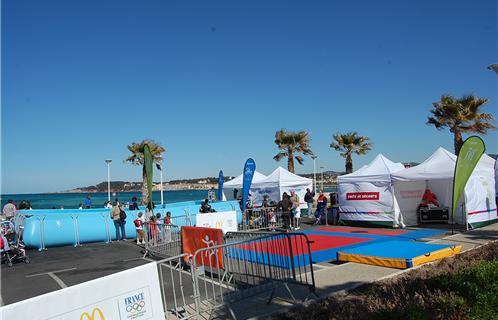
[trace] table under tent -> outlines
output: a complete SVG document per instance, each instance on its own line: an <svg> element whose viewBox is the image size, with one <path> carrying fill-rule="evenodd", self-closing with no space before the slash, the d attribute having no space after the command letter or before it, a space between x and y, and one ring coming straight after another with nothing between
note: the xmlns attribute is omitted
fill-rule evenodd
<svg viewBox="0 0 498 320"><path fill-rule="evenodd" d="M339 221L341 224L357 226L381 226L396 227L397 219L395 219L396 209L394 193L391 180L391 174L404 169L404 165L400 163L395 163L381 154L379 154L367 165L350 174L338 176Z"/></svg>
<svg viewBox="0 0 498 320"><path fill-rule="evenodd" d="M427 159L419 165L396 172L391 175L395 194L395 198L400 214L400 219L408 226L418 224L418 217L417 208L422 199L425 189L429 189L437 196L440 207L447 208L451 215L452 207L453 179L457 156L440 147ZM458 207L453 217L447 221L473 228L480 227L498 221L495 197L495 160L487 155L483 154L465 186L464 193L461 197Z"/></svg>

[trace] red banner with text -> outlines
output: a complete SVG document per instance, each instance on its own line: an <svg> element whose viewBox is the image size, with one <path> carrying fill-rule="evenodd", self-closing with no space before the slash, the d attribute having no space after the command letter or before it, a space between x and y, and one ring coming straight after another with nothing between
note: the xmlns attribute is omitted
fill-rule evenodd
<svg viewBox="0 0 498 320"><path fill-rule="evenodd" d="M380 197L380 193L378 192L349 192L351 193L346 193L346 199L349 200L379 200Z"/></svg>

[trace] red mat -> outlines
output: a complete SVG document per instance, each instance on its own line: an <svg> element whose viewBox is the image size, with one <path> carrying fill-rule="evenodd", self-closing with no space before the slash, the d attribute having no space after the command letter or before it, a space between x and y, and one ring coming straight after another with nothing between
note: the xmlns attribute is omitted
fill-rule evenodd
<svg viewBox="0 0 498 320"><path fill-rule="evenodd" d="M311 245L311 252L314 252L324 250L366 242L373 240L372 238L360 238L339 236L316 234L307 234L308 239L313 242ZM291 255L289 251L286 238L281 238L267 241L255 242L254 243L241 245L236 247L246 250L256 251L257 252L289 256ZM303 238L291 237L292 245L292 256L301 255L305 252L306 244Z"/></svg>
<svg viewBox="0 0 498 320"><path fill-rule="evenodd" d="M323 227L325 228L321 228L315 229L319 231L348 233L355 234L355 233L360 234L385 235L390 236L395 236L407 233L405 231L383 230L368 230L356 228L345 228L327 227Z"/></svg>

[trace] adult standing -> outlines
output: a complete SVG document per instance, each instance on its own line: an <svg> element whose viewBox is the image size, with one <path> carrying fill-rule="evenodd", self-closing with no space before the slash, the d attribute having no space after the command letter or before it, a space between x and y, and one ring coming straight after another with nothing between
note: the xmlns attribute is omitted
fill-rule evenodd
<svg viewBox="0 0 498 320"><path fill-rule="evenodd" d="M138 199L135 197L133 197L132 200L132 202L129 207L129 210L139 210L139 207L137 201Z"/></svg>
<svg viewBox="0 0 498 320"><path fill-rule="evenodd" d="M90 209L91 207L91 201L90 196L88 193L86 197L84 200L83 205L85 209Z"/></svg>
<svg viewBox="0 0 498 320"><path fill-rule="evenodd" d="M125 211L126 207L124 203L120 203L122 204L119 204L120 212L120 220L121 224L120 224L122 240L126 240L126 229L125 231L126 220L127 216Z"/></svg>
<svg viewBox="0 0 498 320"><path fill-rule="evenodd" d="M4 205L2 212L3 218L7 220L11 220L14 216L17 210L17 209L12 199L9 199L7 203L7 204Z"/></svg>
<svg viewBox="0 0 498 320"><path fill-rule="evenodd" d="M307 210L308 217L311 217L313 213L312 214L312 210L314 199L315 193L309 190L311 189L307 188L306 191L307 191L305 195L304 200L307 204L308 212Z"/></svg>
<svg viewBox="0 0 498 320"><path fill-rule="evenodd" d="M322 193L324 192L322 190L319 195L317 200L317 204L316 219L315 224L317 224L321 223L321 220L324 214L327 214L326 210L327 206L327 200L326 196Z"/></svg>
<svg viewBox="0 0 498 320"><path fill-rule="evenodd" d="M291 191L292 212L292 221L293 229L295 230L299 230L300 228L299 224L300 216L300 201L299 197L295 191Z"/></svg>
<svg viewBox="0 0 498 320"><path fill-rule="evenodd" d="M284 230L285 228L287 232L288 231L290 224L291 211L292 205L292 200L291 202L290 197L285 191L282 196L282 200L277 204L277 209L280 209L282 212L283 224Z"/></svg>
<svg viewBox="0 0 498 320"><path fill-rule="evenodd" d="M120 230L121 231L124 231L124 227L124 223L122 223L121 214L121 209L117 202L114 202L111 211L111 217L114 223L116 235L116 241L124 240L125 236L124 232L121 234Z"/></svg>

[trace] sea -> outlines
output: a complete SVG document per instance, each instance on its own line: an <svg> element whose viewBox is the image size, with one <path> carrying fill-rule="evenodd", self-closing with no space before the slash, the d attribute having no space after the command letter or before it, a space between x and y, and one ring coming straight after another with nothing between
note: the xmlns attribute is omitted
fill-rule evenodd
<svg viewBox="0 0 498 320"><path fill-rule="evenodd" d="M103 207L108 198L108 192L102 192L100 193L54 193L32 194L7 194L1 196L1 208L11 198L17 206L23 200L29 201L33 209L50 209L54 208L58 209L64 207L65 209L78 208L80 203L89 195L92 203L92 208L96 208ZM175 190L173 191L164 191L163 195L164 199L164 203L169 203L205 199L208 195L208 190ZM120 192L118 193L111 193L111 201L117 198L121 202L132 202L132 197L136 197L141 200L141 192ZM159 191L154 191L152 196L154 204L160 204L161 196Z"/></svg>
<svg viewBox="0 0 498 320"><path fill-rule="evenodd" d="M77 209L83 202L87 195L90 195L93 208L103 207L108 198L108 192L103 192L99 193L52 193L30 194L9 194L1 195L1 209L6 204L9 199L13 200L17 206L23 200L29 201L33 209L59 209L62 207L66 209ZM170 203L195 200L201 200L208 197L208 190L184 190L164 191L163 195L164 199L164 203ZM141 192L121 192L117 193L113 192L111 195L111 202L117 198L120 202L132 202L132 197L136 197L141 200ZM156 205L161 203L160 191L153 191L153 201ZM323 192L336 192L335 187L330 188L325 187Z"/></svg>

